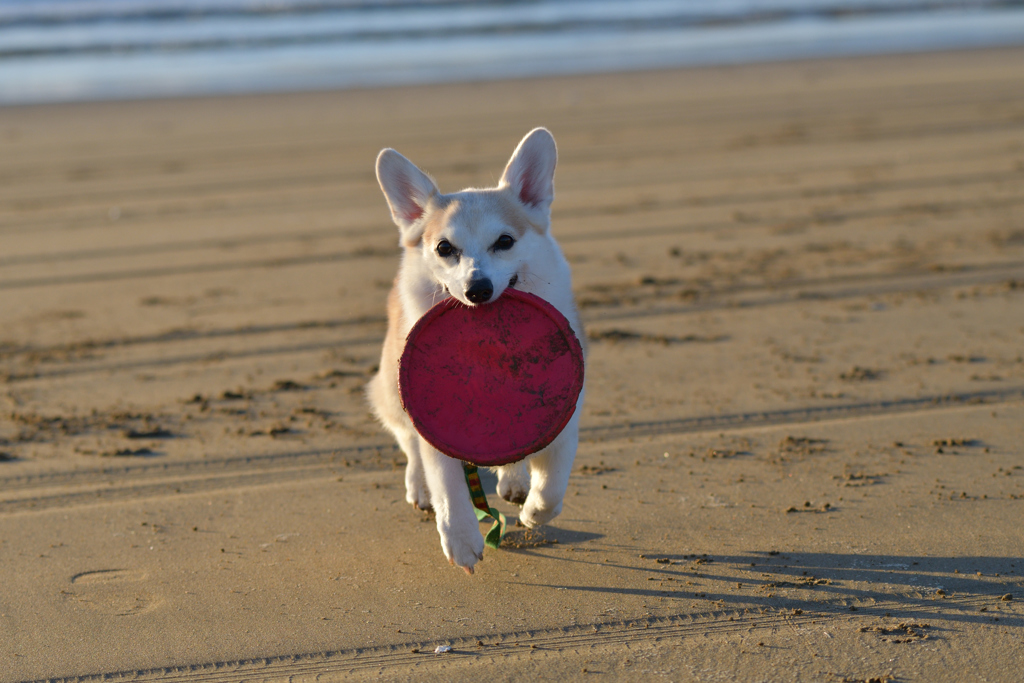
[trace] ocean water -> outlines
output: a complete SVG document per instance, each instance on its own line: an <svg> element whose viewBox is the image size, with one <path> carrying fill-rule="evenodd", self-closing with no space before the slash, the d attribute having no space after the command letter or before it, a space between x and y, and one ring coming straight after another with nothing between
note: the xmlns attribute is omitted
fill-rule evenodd
<svg viewBox="0 0 1024 683"><path fill-rule="evenodd" d="M1024 0L499 0L472 2L461 0L0 0L0 105L50 102L357 87L473 80L876 53L889 53L1024 44Z"/></svg>

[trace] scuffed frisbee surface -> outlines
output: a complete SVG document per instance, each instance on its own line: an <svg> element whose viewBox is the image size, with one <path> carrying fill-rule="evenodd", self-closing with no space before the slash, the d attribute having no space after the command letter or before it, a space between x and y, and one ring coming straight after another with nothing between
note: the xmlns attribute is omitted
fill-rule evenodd
<svg viewBox="0 0 1024 683"><path fill-rule="evenodd" d="M531 294L508 288L496 302L472 308L450 298L430 309L411 330L400 362L399 383L403 404L421 436L443 453L482 466L496 466L519 460L549 445L572 417L583 385L584 367L582 348L565 317L549 303Z"/></svg>

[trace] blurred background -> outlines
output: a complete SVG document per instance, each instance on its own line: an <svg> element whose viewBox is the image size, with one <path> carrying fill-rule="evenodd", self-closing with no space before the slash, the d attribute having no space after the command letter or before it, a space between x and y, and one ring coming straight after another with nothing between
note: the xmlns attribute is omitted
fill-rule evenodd
<svg viewBox="0 0 1024 683"><path fill-rule="evenodd" d="M1017 0L509 0L471 2L462 0L0 0L0 104L9 104L358 87L612 71L797 58L1009 45L1024 42L1024 2Z"/></svg>

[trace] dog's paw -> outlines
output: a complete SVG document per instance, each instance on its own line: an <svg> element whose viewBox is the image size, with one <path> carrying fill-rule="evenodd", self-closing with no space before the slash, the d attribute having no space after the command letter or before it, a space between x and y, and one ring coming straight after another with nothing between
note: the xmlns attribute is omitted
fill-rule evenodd
<svg viewBox="0 0 1024 683"><path fill-rule="evenodd" d="M411 466L407 466L405 481L406 487L406 499L408 503L421 510L431 510L432 506L429 491L421 469L415 469Z"/></svg>
<svg viewBox="0 0 1024 683"><path fill-rule="evenodd" d="M420 510L429 511L433 509L430 500L429 495L425 488L420 490L408 489L407 488L406 497L407 502Z"/></svg>
<svg viewBox="0 0 1024 683"><path fill-rule="evenodd" d="M442 549L450 564L460 567L468 574L473 574L475 564L483 558L484 541L474 516L472 527L461 528L457 530L451 527L444 528L439 524L439 532Z"/></svg>
<svg viewBox="0 0 1024 683"><path fill-rule="evenodd" d="M546 503L538 496L529 496L520 515L520 521L529 528L533 528L544 525L560 514L562 506L561 500L553 504Z"/></svg>
<svg viewBox="0 0 1024 683"><path fill-rule="evenodd" d="M521 506L526 502L529 491L529 482L525 483L510 477L498 480L497 491L501 498L511 503Z"/></svg>
<svg viewBox="0 0 1024 683"><path fill-rule="evenodd" d="M504 491L499 490L500 497L508 502L512 503L519 506L523 506L527 498L528 491L524 489L517 489L509 486L508 490Z"/></svg>
<svg viewBox="0 0 1024 683"><path fill-rule="evenodd" d="M498 477L497 492L501 498L511 503L522 506L527 499L530 488L530 476L528 471L522 463L516 463L502 467L497 470Z"/></svg>

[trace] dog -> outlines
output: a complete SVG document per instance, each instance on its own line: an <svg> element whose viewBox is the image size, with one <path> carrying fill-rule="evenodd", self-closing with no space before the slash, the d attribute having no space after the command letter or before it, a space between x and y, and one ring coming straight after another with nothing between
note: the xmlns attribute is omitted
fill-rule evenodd
<svg viewBox="0 0 1024 683"><path fill-rule="evenodd" d="M400 234L401 261L387 304L388 325L379 370L366 387L372 412L393 435L408 459L405 473L406 501L423 510L433 509L443 552L450 563L471 573L482 556L484 542L471 501L461 462L438 451L418 434L402 405L398 384L399 362L409 330L433 305L450 296L468 306L484 306L498 299L509 286L544 298L566 317L578 339L583 340L581 323L572 292L570 267L550 230L550 217L557 150L552 134L538 127L521 139L496 187L442 194L433 180L405 157L390 148L381 151L376 162L376 175ZM499 496L522 507L520 519L529 529L547 523L560 513L578 443L578 422L584 395L581 391L573 417L550 445L518 462L496 468Z"/></svg>

